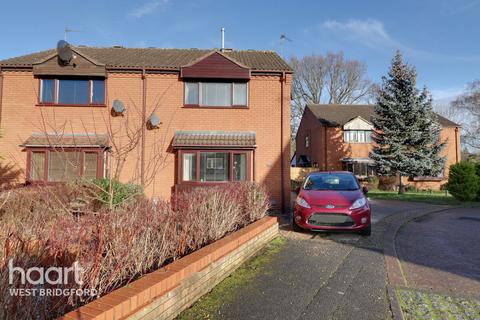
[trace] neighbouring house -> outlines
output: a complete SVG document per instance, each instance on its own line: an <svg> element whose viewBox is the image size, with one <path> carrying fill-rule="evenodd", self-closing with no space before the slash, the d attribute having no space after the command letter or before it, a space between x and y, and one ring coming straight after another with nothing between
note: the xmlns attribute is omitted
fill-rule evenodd
<svg viewBox="0 0 480 320"><path fill-rule="evenodd" d="M290 94L292 69L276 52L258 51L179 49L67 46L63 48L43 51L0 61L0 127L2 134L0 140L1 166L13 164L24 172L15 178L16 182L29 184L65 181L79 177L88 178L117 177L122 181L144 184L147 196L169 198L173 192L194 186L205 186L237 181L255 181L266 185L275 209L286 209L290 201Z"/></svg>
<svg viewBox="0 0 480 320"><path fill-rule="evenodd" d="M375 176L373 161L368 157L374 145L371 138L373 127L370 119L374 113L374 105L325 105L313 104L306 106L296 137L296 160L297 166L316 167L320 170L347 170L352 172L360 178ZM446 158L445 170L440 177L415 177L406 182L420 189L437 189L446 182L450 165L459 162L461 153L459 125L437 114L438 121L442 128L440 136L441 141L446 141L446 145L443 150L443 154Z"/></svg>

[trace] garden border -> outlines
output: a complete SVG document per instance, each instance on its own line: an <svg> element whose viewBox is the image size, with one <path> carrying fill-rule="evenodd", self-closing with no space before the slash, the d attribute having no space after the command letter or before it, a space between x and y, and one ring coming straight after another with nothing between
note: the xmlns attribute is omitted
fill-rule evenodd
<svg viewBox="0 0 480 320"><path fill-rule="evenodd" d="M267 243L278 235L278 223L276 217L265 217L257 221L164 267L146 275L139 279L100 298L64 315L59 319L72 320L88 319L103 320L134 319L172 319L190 306L203 295L208 292L217 284L228 276L246 260L258 251Z"/></svg>

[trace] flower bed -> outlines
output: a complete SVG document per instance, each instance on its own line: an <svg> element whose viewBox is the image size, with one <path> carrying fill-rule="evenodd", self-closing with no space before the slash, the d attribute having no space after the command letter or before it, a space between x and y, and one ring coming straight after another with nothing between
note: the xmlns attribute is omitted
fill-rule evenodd
<svg viewBox="0 0 480 320"><path fill-rule="evenodd" d="M170 201L152 201L142 198L111 210L94 206L88 189L62 185L50 187L27 188L3 193L0 198L0 306L0 318L31 319L45 319L54 318L98 298L98 296L72 294L56 296L15 296L11 294L10 288L37 289L80 289L93 291L101 296L163 266L167 263L196 250L264 216L268 206L267 195L262 187L250 182L219 187L196 189L189 193L178 194ZM13 261L14 266L26 269L33 267L70 267L76 261L83 269L82 284L77 284L70 276L65 284L20 284L21 277L16 273L10 286L8 261ZM83 203L81 211L74 209L79 201Z"/></svg>

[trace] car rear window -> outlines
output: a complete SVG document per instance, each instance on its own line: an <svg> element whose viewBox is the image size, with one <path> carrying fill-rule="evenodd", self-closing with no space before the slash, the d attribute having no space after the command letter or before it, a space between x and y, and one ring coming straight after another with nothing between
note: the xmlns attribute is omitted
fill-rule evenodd
<svg viewBox="0 0 480 320"><path fill-rule="evenodd" d="M304 190L334 190L349 191L358 190L360 187L356 179L352 174L344 173L327 173L323 174L316 174L308 176L304 184Z"/></svg>

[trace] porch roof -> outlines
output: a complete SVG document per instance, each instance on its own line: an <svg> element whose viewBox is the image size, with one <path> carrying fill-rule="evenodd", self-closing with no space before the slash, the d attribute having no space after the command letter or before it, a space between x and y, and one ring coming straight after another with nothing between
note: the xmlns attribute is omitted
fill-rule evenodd
<svg viewBox="0 0 480 320"><path fill-rule="evenodd" d="M103 148L108 147L108 135L104 134L72 134L50 133L34 133L20 146L27 147L97 147L101 147Z"/></svg>
<svg viewBox="0 0 480 320"><path fill-rule="evenodd" d="M359 158L345 157L340 160L343 162L348 163L352 163L356 162L361 163L373 163L374 161L370 158Z"/></svg>
<svg viewBox="0 0 480 320"><path fill-rule="evenodd" d="M190 147L207 148L252 148L256 147L256 136L255 132L246 131L238 132L216 131L176 131L174 135L172 146L175 148L186 148Z"/></svg>

